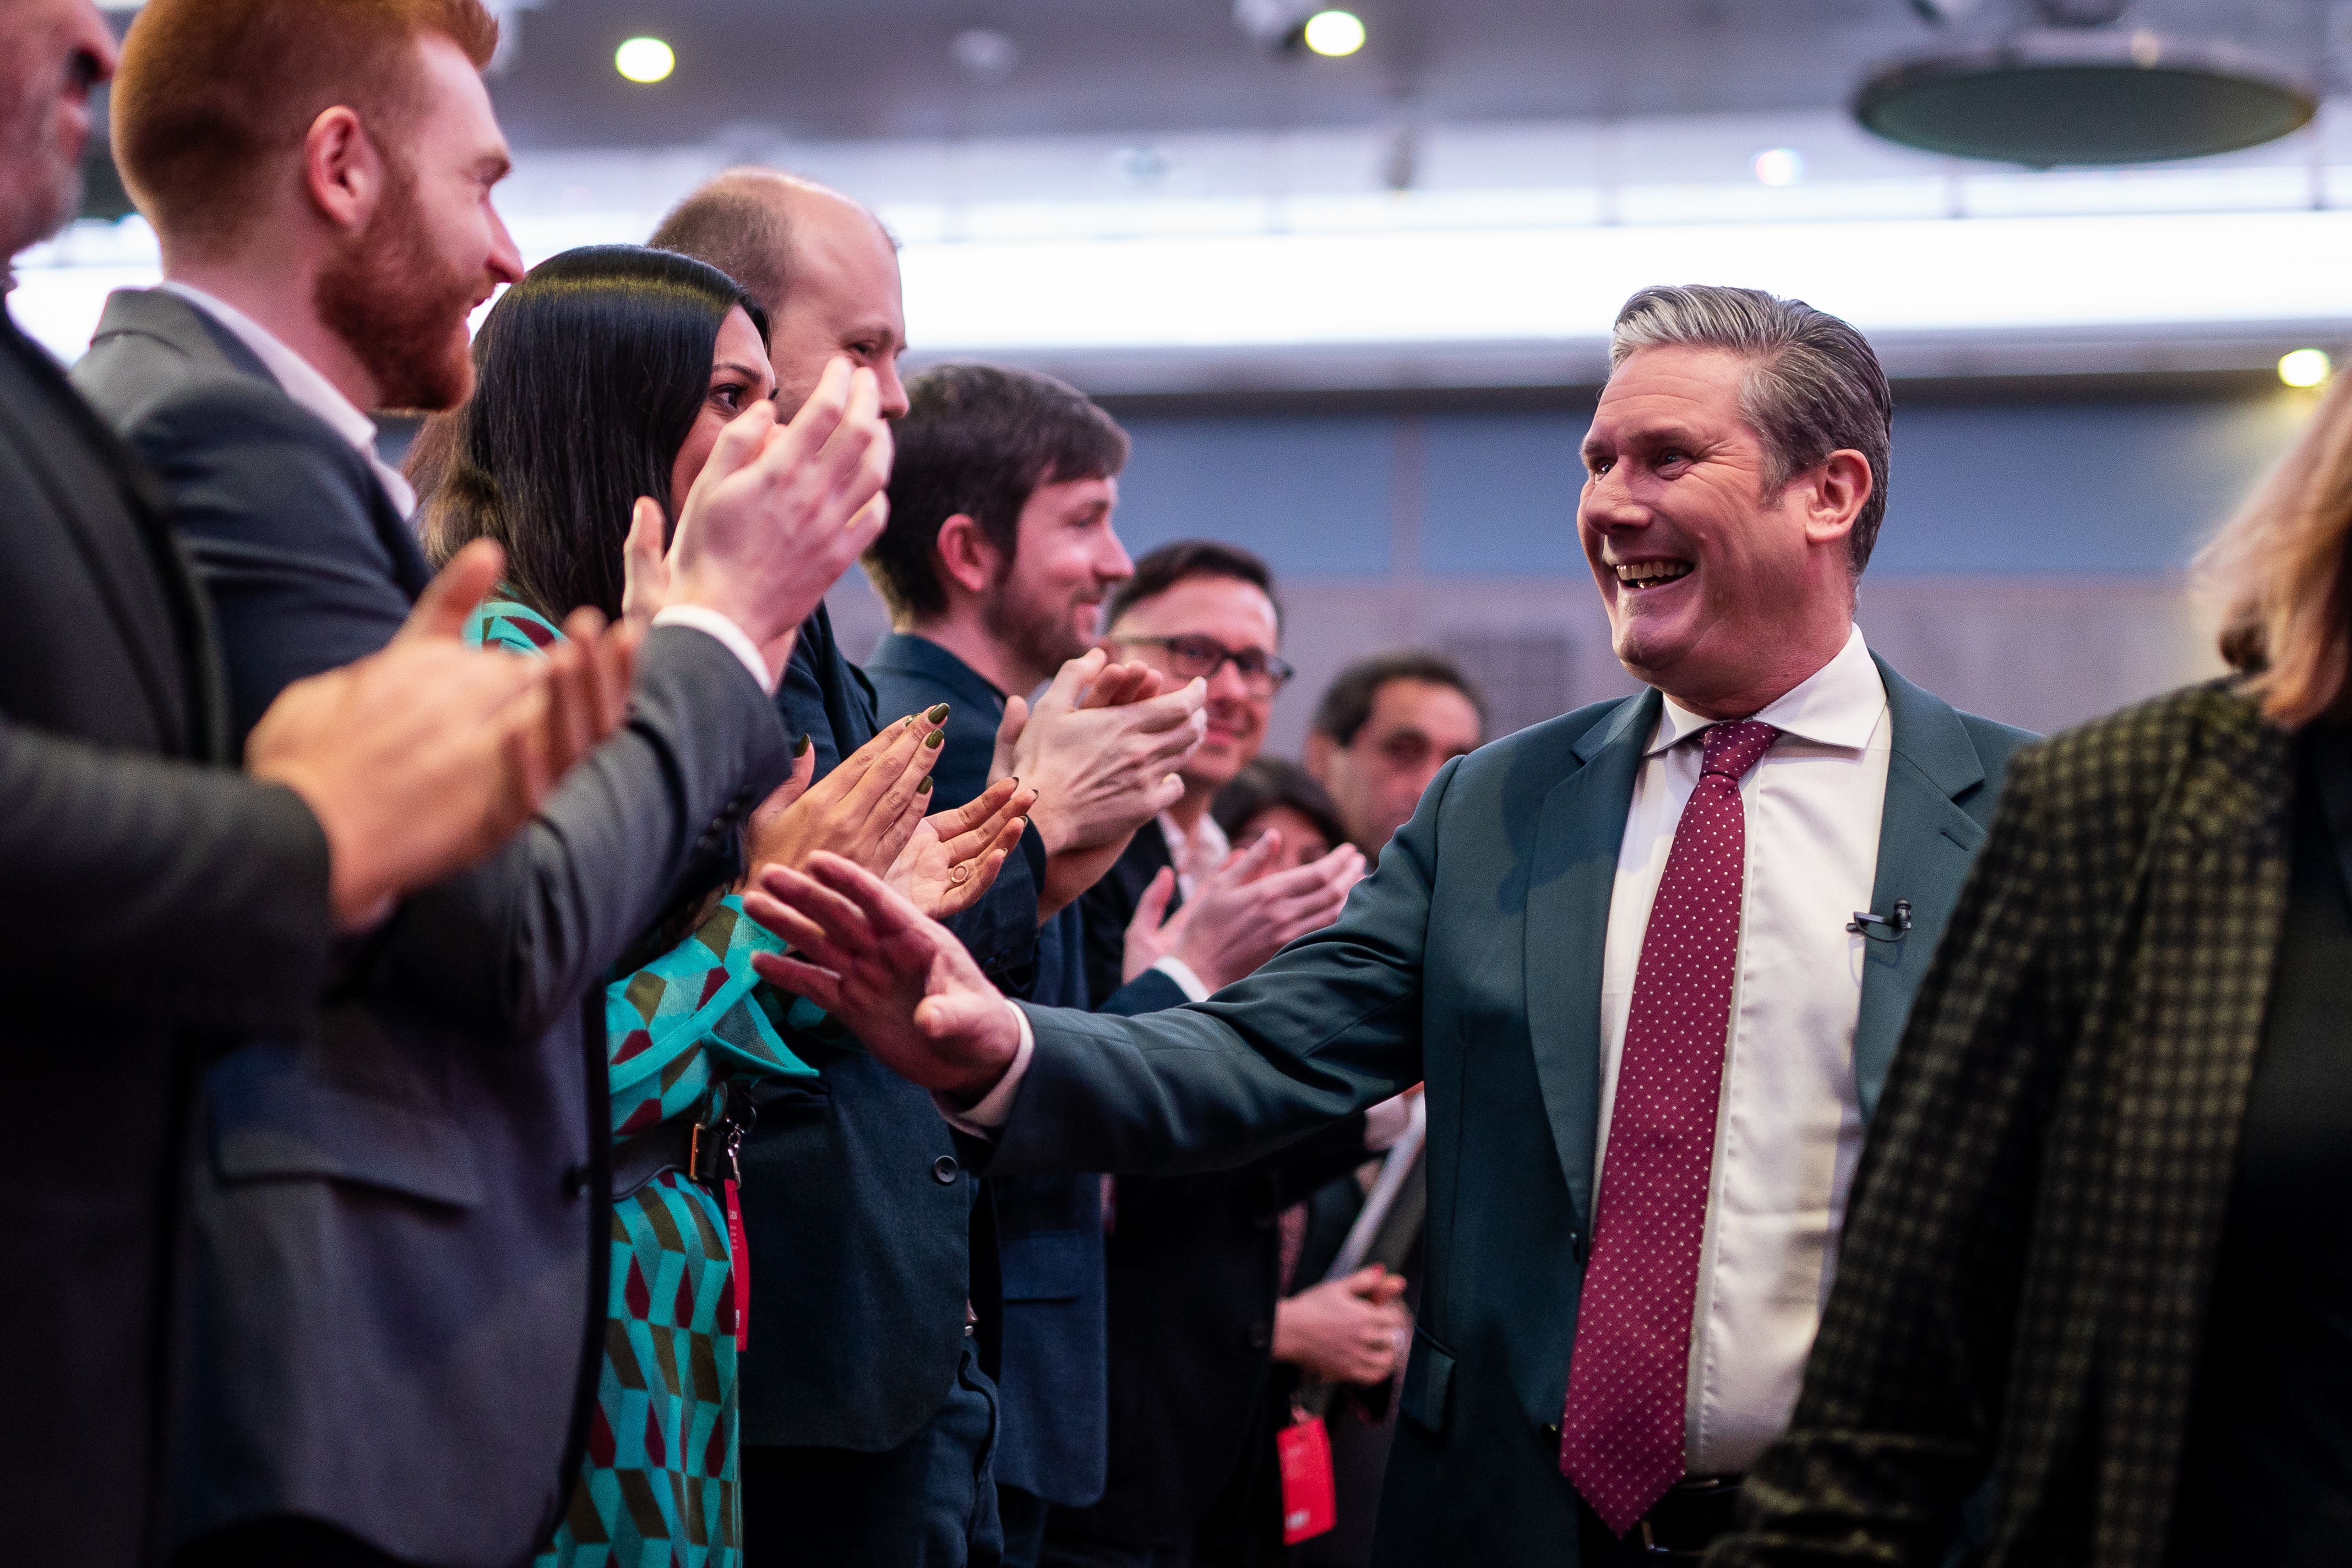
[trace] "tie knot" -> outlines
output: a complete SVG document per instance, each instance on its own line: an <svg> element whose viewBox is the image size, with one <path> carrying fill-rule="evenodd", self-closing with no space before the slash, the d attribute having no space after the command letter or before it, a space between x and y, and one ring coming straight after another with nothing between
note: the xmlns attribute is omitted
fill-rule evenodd
<svg viewBox="0 0 2352 1568"><path fill-rule="evenodd" d="M1751 720L1715 724L1703 733L1702 775L1717 773L1737 781L1753 767L1781 733L1773 726Z"/></svg>

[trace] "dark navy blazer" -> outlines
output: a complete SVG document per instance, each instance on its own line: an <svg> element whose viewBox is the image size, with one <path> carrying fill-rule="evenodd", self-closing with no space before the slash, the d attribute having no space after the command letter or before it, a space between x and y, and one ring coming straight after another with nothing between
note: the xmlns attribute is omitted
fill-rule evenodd
<svg viewBox="0 0 2352 1568"><path fill-rule="evenodd" d="M1095 1502L1104 1486L1107 1407L1104 1254L1098 1176L1058 1174L1007 1178L987 1183L1000 1277L1002 1307L997 1325L1001 1423L994 1468L997 1480L1066 1507ZM921 637L895 633L883 638L868 666L885 711L915 712L944 700L951 706L944 752L933 773L935 796L942 809L966 803L986 788L1005 696L950 651ZM1081 917L1075 902L1047 921L1039 935L1037 972L1029 997L1076 1007L1088 1005ZM1126 1013L1175 1005L1185 998L1171 979L1155 973L1118 990L1105 1005ZM1034 879L1043 874L1044 857L1032 833L1023 841L1033 855L1018 868L1009 857L1006 872ZM1033 879L1026 907L1035 921Z"/></svg>
<svg viewBox="0 0 2352 1568"><path fill-rule="evenodd" d="M983 1243L974 1268L975 1181L962 1169L958 1142L926 1093L855 1047L811 1040L806 1050L819 1079L765 1083L757 1093L758 1121L743 1150L745 1221L753 1289L753 1347L740 1365L744 1443L878 1452L903 1444L940 1409L953 1389L964 1346L968 1304L981 1310L992 1337L994 1247ZM938 700L931 697L904 708L877 699L876 685L844 655L828 612L822 605L803 626L776 699L788 734L811 736L820 777L875 736L880 725ZM986 899L949 923L1000 986L1026 995L1039 960L1032 859L1013 856Z"/></svg>

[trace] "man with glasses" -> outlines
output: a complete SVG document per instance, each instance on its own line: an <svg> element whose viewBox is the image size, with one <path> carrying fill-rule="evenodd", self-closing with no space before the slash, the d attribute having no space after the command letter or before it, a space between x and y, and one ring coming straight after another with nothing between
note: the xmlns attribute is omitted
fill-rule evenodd
<svg viewBox="0 0 2352 1568"><path fill-rule="evenodd" d="M1207 685L1203 742L1178 773L1184 791L1150 828L1138 833L1110 871L1082 896L1087 982L1094 995L1107 995L1124 981L1130 952L1139 968L1157 958L1203 995L1255 967L1204 948L1182 910L1229 858L1230 845L1209 810L1215 797L1262 750L1274 698L1294 671L1277 654L1281 622L1268 568L1248 551L1213 542L1185 540L1148 553L1106 604L1103 647L1111 657L1147 664L1171 684L1199 679ZM1140 911L1148 911L1131 944L1128 936Z"/></svg>
<svg viewBox="0 0 2352 1568"><path fill-rule="evenodd" d="M1201 919L1181 911L1173 871L1161 878L1129 964L1122 940L1144 892L1171 863L1169 834L1215 833L1208 800L1261 746L1272 694L1287 670L1274 656L1277 622L1262 563L1235 551L1166 572L1171 552L1132 566L1111 523L1129 443L1114 421L1076 390L1044 376L969 363L934 369L908 384L909 412L898 422L889 523L866 561L896 626L866 666L886 714L950 704L937 780L942 805L984 787L992 768L1009 768L1034 787L1043 930L1034 996L1127 1015L1171 1007L1248 972L1292 936L1329 922L1362 866L1352 851L1282 876L1257 876L1271 849L1217 875L1221 846L1191 888ZM1057 1173L990 1183L980 1227L993 1220L997 1246L975 1245L975 1284L996 1264L1004 1300L1000 1320L976 1289L982 1340L1001 1321L999 1439L993 1455L1008 1563L1036 1563L1050 1520L1086 1519L1105 1509L1183 1530L1240 1455L1266 1361L1246 1340L1273 1313L1274 1235L1255 1221L1280 1207L1263 1175L1238 1199L1227 1177L1139 1186L1108 1238L1103 1180ZM1105 1254L1150 1242L1157 1189L1218 1187L1209 1203L1176 1206L1215 1222L1205 1231L1223 1268L1176 1269L1175 1345L1139 1371L1195 1371L1191 1340L1212 1317L1242 1364L1218 1370L1217 1398L1150 1434L1126 1431L1109 1384L1168 1336L1106 1330L1167 1296L1155 1283L1105 1285ZM1082 772L1049 767L1041 738L1098 715L1084 707L1111 683L1155 672L1162 690L1207 694L1207 739L1159 763L1150 791L1116 788L1122 765L1109 744L1090 745ZM1124 890L1108 908L1107 964L1089 965L1086 923L1076 900L1108 869ZM1129 1497L1139 1442L1177 1444L1182 1465ZM1361 1118L1316 1140L1347 1164L1361 1157ZM1114 836L1081 824L1106 815L1087 801L1125 798ZM1021 740L999 751L992 741L1008 707ZM1024 695L1052 680L1024 719ZM1100 642L1108 598L1117 637ZM1190 1305L1205 1287L1213 1315Z"/></svg>
<svg viewBox="0 0 2352 1568"><path fill-rule="evenodd" d="M1108 1487L1091 1508L1054 1510L1040 1561L1059 1566L1242 1561L1262 1542L1279 1538L1278 1503L1248 1458L1274 1447L1267 1383L1286 1330L1277 1308L1291 1261L1278 1217L1295 1203L1395 1139L1409 1113L1394 1104L1236 1172L1118 1179L1108 1190L1109 1436ZM1195 999L1252 972L1282 942L1328 922L1326 902L1361 874L1362 856L1346 845L1291 873L1262 874L1280 847L1264 838L1237 858L1210 810L1213 799L1262 750L1275 698L1293 672L1279 655L1280 613L1269 568L1250 552L1219 542L1187 540L1147 553L1106 604L1104 647L1112 657L1149 665L1166 680L1207 683L1205 739L1180 770L1183 795L1134 837L1115 866L1080 899L1089 991L1099 997L1151 965L1178 977ZM1362 1284L1346 1303L1393 1363L1404 1321L1394 1280Z"/></svg>

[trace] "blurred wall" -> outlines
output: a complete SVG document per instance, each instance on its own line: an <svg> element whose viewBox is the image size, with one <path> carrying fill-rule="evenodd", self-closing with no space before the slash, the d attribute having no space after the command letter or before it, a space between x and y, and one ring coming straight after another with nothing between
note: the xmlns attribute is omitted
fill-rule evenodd
<svg viewBox="0 0 2352 1568"><path fill-rule="evenodd" d="M2280 391L2096 397L1899 392L1887 521L1863 589L1857 618L1872 645L1908 677L1962 707L2043 731L2219 671L2186 598L2181 573L2201 540L2230 510L2307 416L2311 396ZM1265 554L1279 576L1287 611L1286 651L1302 674L1277 703L1271 744L1295 753L1321 687L1348 660L1387 647L1424 642L1455 652L1493 690L1498 733L1633 687L1610 652L1606 626L1575 539L1578 453L1591 403L1586 399L1548 408L1313 414L1122 413L1136 446L1123 485L1118 528L1133 553L1196 534L1234 540ZM880 609L860 580L835 594L846 647L864 648L881 629Z"/></svg>

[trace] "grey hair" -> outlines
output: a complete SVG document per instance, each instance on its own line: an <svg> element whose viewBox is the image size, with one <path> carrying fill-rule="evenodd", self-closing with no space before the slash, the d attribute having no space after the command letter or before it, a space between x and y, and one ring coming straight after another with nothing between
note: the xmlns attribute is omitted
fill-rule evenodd
<svg viewBox="0 0 2352 1568"><path fill-rule="evenodd" d="M1841 448L1859 451L1868 461L1874 486L1849 535L1850 571L1859 578L1874 549L1886 507L1893 398L1883 367L1864 337L1846 321L1803 303L1752 289L1692 285L1647 287L1631 297L1619 312L1610 339L1612 373L1638 350L1669 346L1714 348L1738 354L1748 364L1740 395L1741 416L1762 439L1769 464L1766 490L1773 494Z"/></svg>

